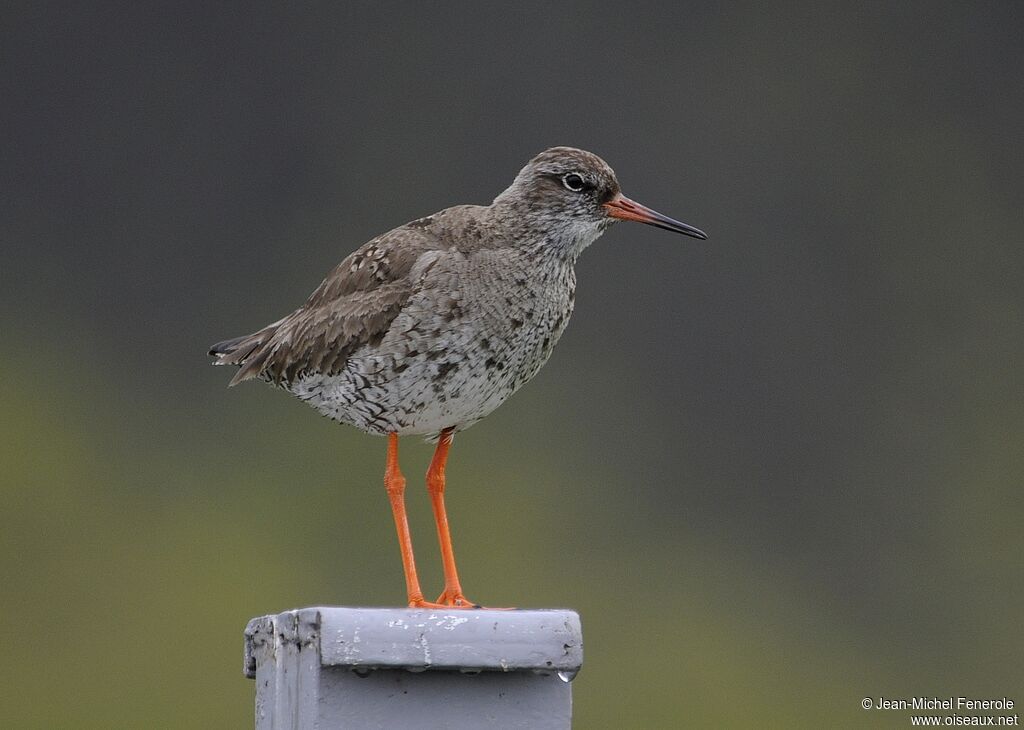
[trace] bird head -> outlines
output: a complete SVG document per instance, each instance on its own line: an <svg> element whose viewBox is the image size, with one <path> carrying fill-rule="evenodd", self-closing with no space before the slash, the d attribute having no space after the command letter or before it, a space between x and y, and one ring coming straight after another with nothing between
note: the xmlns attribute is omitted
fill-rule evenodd
<svg viewBox="0 0 1024 730"><path fill-rule="evenodd" d="M510 187L495 199L494 205L510 207L532 227L546 231L552 241L562 240L576 244L571 247L577 253L591 243L613 223L620 220L640 222L667 230L702 239L708 238L702 231L657 212L622 195L614 170L602 159L589 151L568 147L553 147L533 157L519 173Z"/></svg>

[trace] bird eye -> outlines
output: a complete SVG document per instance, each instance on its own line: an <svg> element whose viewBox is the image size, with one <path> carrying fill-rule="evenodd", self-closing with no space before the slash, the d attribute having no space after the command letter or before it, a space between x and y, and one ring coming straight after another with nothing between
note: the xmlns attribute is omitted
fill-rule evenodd
<svg viewBox="0 0 1024 730"><path fill-rule="evenodd" d="M562 181L564 186L571 191L578 192L582 191L585 185L585 181L581 175L575 173L571 173L563 176Z"/></svg>

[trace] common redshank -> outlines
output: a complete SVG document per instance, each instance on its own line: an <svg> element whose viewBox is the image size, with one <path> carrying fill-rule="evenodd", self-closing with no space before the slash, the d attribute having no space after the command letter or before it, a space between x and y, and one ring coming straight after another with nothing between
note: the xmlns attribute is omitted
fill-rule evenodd
<svg viewBox="0 0 1024 730"><path fill-rule="evenodd" d="M384 483L396 524L409 606L467 608L478 606L464 595L457 572L444 501L446 462L454 435L488 415L540 370L563 332L574 307L575 261L616 220L636 221L705 240L705 233L624 197L612 169L594 153L568 147L554 147L529 160L510 186L486 206L460 205L420 218L376 237L345 258L297 310L252 334L220 342L209 349L217 365L240 366L230 385L257 378L287 390L330 418L388 438ZM426 477L441 549L445 588L436 602L425 602L416 571L404 500L406 482L398 464L398 437L421 434L438 443Z"/></svg>

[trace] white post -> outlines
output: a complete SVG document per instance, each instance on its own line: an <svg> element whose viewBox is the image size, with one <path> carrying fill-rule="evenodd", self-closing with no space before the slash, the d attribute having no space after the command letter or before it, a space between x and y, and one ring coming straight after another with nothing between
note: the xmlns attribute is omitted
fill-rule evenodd
<svg viewBox="0 0 1024 730"><path fill-rule="evenodd" d="M322 607L301 609L253 619L245 630L245 674L256 681L256 730L307 730L389 728L529 728L535 730L567 730L571 724L571 682L582 665L582 636L578 614L568 610L450 610Z"/></svg>

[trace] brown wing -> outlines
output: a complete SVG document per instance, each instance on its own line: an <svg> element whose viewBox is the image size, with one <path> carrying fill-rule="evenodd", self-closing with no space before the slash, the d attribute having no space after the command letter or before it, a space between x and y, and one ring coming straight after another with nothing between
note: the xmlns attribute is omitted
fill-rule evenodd
<svg viewBox="0 0 1024 730"><path fill-rule="evenodd" d="M232 364L242 366L229 385L253 378L262 378L277 384L289 383L302 373L312 371L331 374L343 369L348 358L362 345L380 342L415 290L423 272L413 270L421 254L444 247L430 231L429 219L422 219L393 230L372 240L343 260L324 280L302 307L281 320L251 335L220 343L210 350L218 358L215 364Z"/></svg>

